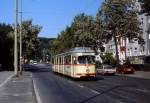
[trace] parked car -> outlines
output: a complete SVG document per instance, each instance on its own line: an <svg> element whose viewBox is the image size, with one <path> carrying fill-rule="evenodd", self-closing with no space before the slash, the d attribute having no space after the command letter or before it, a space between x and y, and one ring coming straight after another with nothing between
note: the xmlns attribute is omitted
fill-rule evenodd
<svg viewBox="0 0 150 103"><path fill-rule="evenodd" d="M128 65L123 65L117 68L117 72L123 74L133 74L135 70L134 69L134 68Z"/></svg>
<svg viewBox="0 0 150 103"><path fill-rule="evenodd" d="M116 72L116 68L110 65L106 64L103 64L98 67L97 68L97 73L100 74L105 75L106 74L110 74L114 75Z"/></svg>

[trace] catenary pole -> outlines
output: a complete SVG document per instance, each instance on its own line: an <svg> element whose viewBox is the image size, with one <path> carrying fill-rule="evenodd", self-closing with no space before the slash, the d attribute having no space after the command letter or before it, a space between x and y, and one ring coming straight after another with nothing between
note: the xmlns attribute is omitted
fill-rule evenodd
<svg viewBox="0 0 150 103"><path fill-rule="evenodd" d="M23 71L22 66L22 0L20 0L20 74L22 74L22 69Z"/></svg>
<svg viewBox="0 0 150 103"><path fill-rule="evenodd" d="M18 74L18 55L17 52L18 54L17 45L17 35L18 29L17 31L18 19L18 0L15 0L15 25L14 38L14 73L17 78Z"/></svg>

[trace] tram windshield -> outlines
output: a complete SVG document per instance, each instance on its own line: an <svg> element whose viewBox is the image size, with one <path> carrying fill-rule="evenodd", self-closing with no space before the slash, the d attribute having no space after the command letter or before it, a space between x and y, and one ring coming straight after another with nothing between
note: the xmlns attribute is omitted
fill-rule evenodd
<svg viewBox="0 0 150 103"><path fill-rule="evenodd" d="M95 56L79 56L78 59L78 63L81 64L94 64L95 62L94 63L95 59Z"/></svg>

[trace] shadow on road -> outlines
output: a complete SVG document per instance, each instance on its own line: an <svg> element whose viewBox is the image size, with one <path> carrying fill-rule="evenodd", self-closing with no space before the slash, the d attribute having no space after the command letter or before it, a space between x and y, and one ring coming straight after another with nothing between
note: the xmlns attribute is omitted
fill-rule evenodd
<svg viewBox="0 0 150 103"><path fill-rule="evenodd" d="M46 67L34 65L24 65L23 67L25 71L34 72L50 72L50 68L49 70L50 67Z"/></svg>
<svg viewBox="0 0 150 103"><path fill-rule="evenodd" d="M79 78L75 78L65 75L59 73L53 72L54 74L61 77L69 80L78 81L93 81L104 80L104 78L100 77L85 77Z"/></svg>
<svg viewBox="0 0 150 103"><path fill-rule="evenodd" d="M95 98L104 94L106 94L114 90L119 88L130 87L138 87L135 85L117 85L119 86L115 86L107 90L102 92L99 91L97 92L100 92L100 93L96 95L81 101L81 102L78 103L84 103L89 101ZM97 91L97 90L96 89L96 91Z"/></svg>

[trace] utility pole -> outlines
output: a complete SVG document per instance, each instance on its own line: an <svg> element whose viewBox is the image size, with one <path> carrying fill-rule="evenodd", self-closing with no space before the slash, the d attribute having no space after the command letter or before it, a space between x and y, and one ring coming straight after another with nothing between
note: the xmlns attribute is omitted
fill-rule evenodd
<svg viewBox="0 0 150 103"><path fill-rule="evenodd" d="M22 0L20 0L20 74L22 74Z"/></svg>
<svg viewBox="0 0 150 103"><path fill-rule="evenodd" d="M14 73L17 78L18 76L18 55L17 52L18 54L17 45L17 37L18 29L17 31L18 19L18 0L15 0L15 25L14 38Z"/></svg>
<svg viewBox="0 0 150 103"><path fill-rule="evenodd" d="M45 47L43 50L43 62L45 62Z"/></svg>

